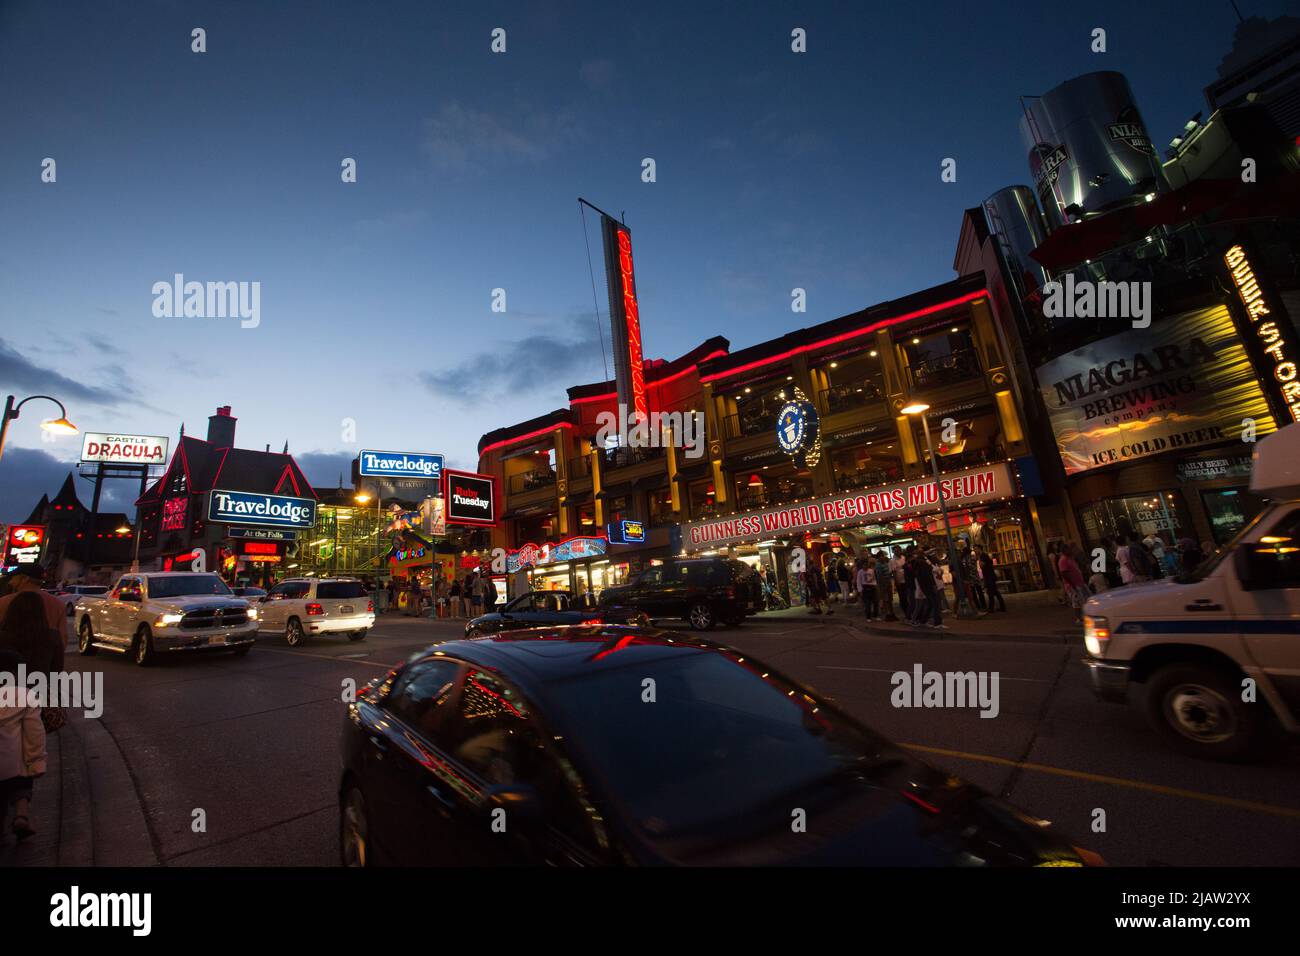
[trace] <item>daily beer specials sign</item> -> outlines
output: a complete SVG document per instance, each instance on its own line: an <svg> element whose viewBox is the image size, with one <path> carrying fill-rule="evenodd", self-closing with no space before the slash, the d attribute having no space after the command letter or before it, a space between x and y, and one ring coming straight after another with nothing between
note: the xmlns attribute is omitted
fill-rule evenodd
<svg viewBox="0 0 1300 956"><path fill-rule="evenodd" d="M168 459L169 438L158 436L124 435L101 433L85 433L81 457L81 462L95 462L142 465L165 465Z"/></svg>
<svg viewBox="0 0 1300 956"><path fill-rule="evenodd" d="M688 552L717 548L757 539L890 521L907 516L933 513L939 510L939 484L931 477L877 488L850 491L806 502L727 517L687 523L682 526L682 548ZM942 476L942 488L945 502L950 509L976 505L1018 494L1011 466L1005 462L951 473Z"/></svg>
<svg viewBox="0 0 1300 956"><path fill-rule="evenodd" d="M215 489L210 493L207 520L211 522L302 529L309 529L314 525L316 504L314 500L295 497L219 489Z"/></svg>

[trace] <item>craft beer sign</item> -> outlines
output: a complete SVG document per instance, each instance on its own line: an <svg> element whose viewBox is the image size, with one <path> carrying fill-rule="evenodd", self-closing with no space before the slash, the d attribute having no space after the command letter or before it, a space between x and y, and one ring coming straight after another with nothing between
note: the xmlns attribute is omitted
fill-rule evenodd
<svg viewBox="0 0 1300 956"><path fill-rule="evenodd" d="M314 525L316 504L315 500L296 497L215 489L210 493L207 518L209 522L303 529L309 529Z"/></svg>
<svg viewBox="0 0 1300 956"><path fill-rule="evenodd" d="M706 520L682 524L682 548L688 552L723 547L764 538L885 522L939 511L939 485L932 477L877 488L843 492L832 496L775 508L738 514L727 518ZM998 464L950 473L942 477L943 497L949 509L980 505L1019 494L1010 464Z"/></svg>
<svg viewBox="0 0 1300 956"><path fill-rule="evenodd" d="M165 465L168 457L169 441L168 437L96 433L85 433L81 457L81 462L145 465Z"/></svg>

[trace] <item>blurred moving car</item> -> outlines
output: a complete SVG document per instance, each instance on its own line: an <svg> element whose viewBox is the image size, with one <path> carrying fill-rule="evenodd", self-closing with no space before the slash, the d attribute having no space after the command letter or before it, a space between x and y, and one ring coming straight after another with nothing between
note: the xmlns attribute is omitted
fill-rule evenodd
<svg viewBox="0 0 1300 956"><path fill-rule="evenodd" d="M362 640L375 622L374 605L362 582L354 578L296 578L281 582L257 602L259 627L263 630L282 630L288 645L297 646L304 642L308 634L345 633L350 641Z"/></svg>
<svg viewBox="0 0 1300 956"><path fill-rule="evenodd" d="M1300 735L1300 510L1300 423L1294 423L1260 441L1253 455L1250 492L1270 501L1222 550L1189 573L1157 582L1129 585L1090 597L1084 608L1085 660L1098 698L1124 703L1136 684L1150 724L1173 749L1204 758L1231 760L1253 755L1270 727Z"/></svg>
<svg viewBox="0 0 1300 956"><path fill-rule="evenodd" d="M608 587L601 592L599 601L601 608L617 606L642 611L653 621L664 619L685 619L694 630L707 630L719 622L729 626L739 626L745 617L764 609L764 599L760 577L750 566L733 559L710 557L691 559L678 559L648 568L624 585Z"/></svg>
<svg viewBox="0 0 1300 956"><path fill-rule="evenodd" d="M66 605L68 618L74 617L77 603L83 599L90 601L101 599L110 592L110 587L103 585L91 585L75 584L56 589L50 589L51 593Z"/></svg>
<svg viewBox="0 0 1300 956"><path fill-rule="evenodd" d="M600 625L527 630L434 645L365 688L347 709L341 740L342 772L338 789L341 855L346 865L653 864L734 865L955 865L1078 866L1102 861L1051 829L962 780L931 768L842 712L812 691L727 646L656 629Z"/></svg>
<svg viewBox="0 0 1300 956"><path fill-rule="evenodd" d="M587 595L576 597L570 592L561 590L531 592L516 598L496 610L476 617L466 623L465 632L467 637L495 634L507 630L564 625L612 623L633 624L649 624L649 619L643 612L621 607L599 607L594 600L583 600Z"/></svg>
<svg viewBox="0 0 1300 956"><path fill-rule="evenodd" d="M76 606L79 653L89 656L102 649L131 654L138 665L152 664L160 654L196 650L231 650L237 655L246 654L256 639L257 626L254 613L247 601L235 596L217 574L182 572L124 574L106 597L80 601Z"/></svg>

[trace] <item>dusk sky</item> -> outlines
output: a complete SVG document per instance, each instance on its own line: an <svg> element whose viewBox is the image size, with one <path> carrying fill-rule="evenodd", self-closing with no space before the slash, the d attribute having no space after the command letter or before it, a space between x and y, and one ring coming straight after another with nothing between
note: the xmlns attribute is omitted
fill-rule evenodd
<svg viewBox="0 0 1300 956"><path fill-rule="evenodd" d="M1017 127L1019 94L1038 94L1077 74L1106 69L1126 73L1155 144L1161 149L1205 103L1202 92L1231 46L1236 19L1228 0L1171 0L1079 4L863 3L320 3L0 0L0 394L53 393L82 430L202 436L216 406L232 405L241 447L289 446L315 484L332 487L360 447L445 452L451 465L474 468L480 434L565 405L565 388L605 377L577 196L625 217L633 235L646 357L673 358L718 333L738 348L949 280L962 211L1004 186L1030 181ZM42 491L53 494L80 450L80 437L43 443L39 426L55 407L32 402L12 429L0 470L0 521L24 520ZM178 272L188 280L261 282L260 326L242 329L237 318L155 318L151 287ZM601 323L608 321L596 220L587 214ZM1275 17L1294 10L1291 3L1238 0L1243 15ZM128 507L134 491L119 481L106 507ZM1107 29L1108 53L1089 52L1092 28ZM791 288L807 289L808 313L791 313ZM807 29L808 53L791 53L792 28ZM492 28L507 30L507 53L489 51ZM343 158L357 159L358 182L340 182ZM207 53L190 52L193 27L207 30ZM944 157L957 159L957 182L939 181ZM640 181L644 157L656 160L657 183ZM44 158L57 161L57 183L40 181ZM506 289L508 312L490 310L496 287ZM343 420L356 420L356 443L344 442Z"/></svg>

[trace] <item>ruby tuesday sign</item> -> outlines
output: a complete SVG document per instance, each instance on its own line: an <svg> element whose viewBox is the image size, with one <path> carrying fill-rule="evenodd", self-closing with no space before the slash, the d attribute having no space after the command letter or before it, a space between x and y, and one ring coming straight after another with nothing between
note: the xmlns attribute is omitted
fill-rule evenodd
<svg viewBox="0 0 1300 956"><path fill-rule="evenodd" d="M724 518L689 523L682 526L682 546L688 552L781 535L871 523L939 511L939 486L932 477L868 490L846 492L812 501ZM952 473L941 478L944 500L950 508L969 506L1011 496L1017 492L1010 464L1000 463L985 467Z"/></svg>

